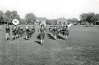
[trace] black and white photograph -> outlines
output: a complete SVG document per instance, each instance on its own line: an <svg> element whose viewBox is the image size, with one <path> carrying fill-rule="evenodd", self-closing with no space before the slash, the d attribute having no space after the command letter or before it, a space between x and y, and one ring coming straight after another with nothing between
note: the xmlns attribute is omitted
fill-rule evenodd
<svg viewBox="0 0 99 65"><path fill-rule="evenodd" d="M99 0L0 0L0 65L99 65Z"/></svg>

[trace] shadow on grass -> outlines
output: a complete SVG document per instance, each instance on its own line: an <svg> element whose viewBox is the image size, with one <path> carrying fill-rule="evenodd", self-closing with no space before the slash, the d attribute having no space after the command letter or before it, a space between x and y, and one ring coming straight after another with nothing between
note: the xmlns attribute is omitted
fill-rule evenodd
<svg viewBox="0 0 99 65"><path fill-rule="evenodd" d="M41 37L40 39L40 34L38 34L37 39L39 39L40 41Z"/></svg>
<svg viewBox="0 0 99 65"><path fill-rule="evenodd" d="M66 39L59 36L56 37L59 39L65 40Z"/></svg>
<svg viewBox="0 0 99 65"><path fill-rule="evenodd" d="M25 39L27 38L23 38L26 40L29 40L29 38Z"/></svg>
<svg viewBox="0 0 99 65"><path fill-rule="evenodd" d="M55 40L50 34L47 34L47 37L50 39Z"/></svg>
<svg viewBox="0 0 99 65"><path fill-rule="evenodd" d="M34 41L34 43L38 43L38 44L42 45L40 41Z"/></svg>

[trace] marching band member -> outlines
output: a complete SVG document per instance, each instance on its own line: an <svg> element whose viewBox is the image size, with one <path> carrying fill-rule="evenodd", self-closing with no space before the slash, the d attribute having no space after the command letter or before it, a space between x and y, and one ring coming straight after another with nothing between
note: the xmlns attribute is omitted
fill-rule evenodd
<svg viewBox="0 0 99 65"><path fill-rule="evenodd" d="M69 34L69 28L74 24L70 23L72 24L66 25L66 34L65 38L66 40Z"/></svg>
<svg viewBox="0 0 99 65"><path fill-rule="evenodd" d="M19 26L18 28L19 20L17 19L13 19L12 22L14 25L12 28L12 40L13 40L19 37Z"/></svg>
<svg viewBox="0 0 99 65"><path fill-rule="evenodd" d="M10 34L10 28L8 24L6 26L6 42L9 38Z"/></svg>
<svg viewBox="0 0 99 65"><path fill-rule="evenodd" d="M17 26L15 24L12 28L12 40L16 39L17 30Z"/></svg>
<svg viewBox="0 0 99 65"><path fill-rule="evenodd" d="M58 35L61 35L61 32L62 28L60 26L58 29Z"/></svg>
<svg viewBox="0 0 99 65"><path fill-rule="evenodd" d="M45 31L47 31L45 27L43 26L45 25L41 25L41 28L37 31L40 31L40 35L41 43L42 45L44 43L45 33Z"/></svg>
<svg viewBox="0 0 99 65"><path fill-rule="evenodd" d="M52 28L50 26L49 31L50 33L52 29Z"/></svg>
<svg viewBox="0 0 99 65"><path fill-rule="evenodd" d="M31 38L32 33L30 32L32 31L31 26L28 28L28 38Z"/></svg>
<svg viewBox="0 0 99 65"><path fill-rule="evenodd" d="M56 26L55 26L52 31L53 31L54 37L56 40L58 31L56 27Z"/></svg>
<svg viewBox="0 0 99 65"><path fill-rule="evenodd" d="M63 36L66 40L68 35L69 35L69 31L67 26L64 26L62 30L61 30L63 34Z"/></svg>
<svg viewBox="0 0 99 65"><path fill-rule="evenodd" d="M20 27L17 26L16 29L16 38L19 38L20 34L19 36L20 31Z"/></svg>
<svg viewBox="0 0 99 65"><path fill-rule="evenodd" d="M20 27L20 31L19 29L20 33L20 37L23 36L24 32L25 32L25 28Z"/></svg>
<svg viewBox="0 0 99 65"><path fill-rule="evenodd" d="M30 39L32 35L35 31L35 29L33 26L31 28Z"/></svg>
<svg viewBox="0 0 99 65"><path fill-rule="evenodd" d="M27 25L25 29L27 30L25 30L26 32L26 37L25 38L26 40L29 39L29 31L30 33L29 28Z"/></svg>

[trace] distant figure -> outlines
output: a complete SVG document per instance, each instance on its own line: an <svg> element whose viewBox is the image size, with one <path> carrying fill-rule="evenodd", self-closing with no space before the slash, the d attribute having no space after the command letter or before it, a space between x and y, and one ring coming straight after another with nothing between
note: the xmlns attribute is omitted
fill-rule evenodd
<svg viewBox="0 0 99 65"><path fill-rule="evenodd" d="M40 36L41 44L45 43L44 42L45 35L45 31L47 31L45 27L43 26L45 25L41 25L41 27L38 31L40 32Z"/></svg>
<svg viewBox="0 0 99 65"><path fill-rule="evenodd" d="M10 34L10 28L8 24L6 26L6 41L11 38L9 38Z"/></svg>

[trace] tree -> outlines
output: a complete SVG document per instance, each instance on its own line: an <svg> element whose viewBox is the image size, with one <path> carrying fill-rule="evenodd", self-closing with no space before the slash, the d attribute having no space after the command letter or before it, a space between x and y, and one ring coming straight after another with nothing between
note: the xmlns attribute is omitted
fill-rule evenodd
<svg viewBox="0 0 99 65"><path fill-rule="evenodd" d="M96 17L95 13L84 13L80 15L81 23L83 22L87 23L85 22L90 23L90 25L94 23L97 17Z"/></svg>
<svg viewBox="0 0 99 65"><path fill-rule="evenodd" d="M80 19L81 19L79 23L82 24L83 23L87 23L87 19L88 15L87 13L84 13L80 15Z"/></svg>
<svg viewBox="0 0 99 65"><path fill-rule="evenodd" d="M24 19L20 19L20 24L26 24L26 20Z"/></svg>
<svg viewBox="0 0 99 65"><path fill-rule="evenodd" d="M5 15L6 22L11 24L13 19L17 19L20 20L20 17L17 13L17 11L11 11L13 12L9 11L6 11L5 13L6 17Z"/></svg>
<svg viewBox="0 0 99 65"><path fill-rule="evenodd" d="M93 24L96 25L96 23L99 19L99 14L95 14L91 19Z"/></svg>
<svg viewBox="0 0 99 65"><path fill-rule="evenodd" d="M14 19L18 19L19 21L20 18L18 14L17 15L17 11L12 11L11 14L11 18Z"/></svg>
<svg viewBox="0 0 99 65"><path fill-rule="evenodd" d="M25 17L27 24L31 24L29 23L34 24L35 23L36 17L33 13L28 13L28 15L27 13Z"/></svg>
<svg viewBox="0 0 99 65"><path fill-rule="evenodd" d="M70 18L66 20L68 21L66 22L71 23L72 21L72 19Z"/></svg>
<svg viewBox="0 0 99 65"><path fill-rule="evenodd" d="M74 18L71 19L70 17L68 20L67 18L68 25L69 23L78 24L79 23L78 19Z"/></svg>
<svg viewBox="0 0 99 65"><path fill-rule="evenodd" d="M7 23L9 19L5 14L3 17L5 23Z"/></svg>
<svg viewBox="0 0 99 65"><path fill-rule="evenodd" d="M0 18L3 17L3 11L0 10Z"/></svg>
<svg viewBox="0 0 99 65"><path fill-rule="evenodd" d="M80 19L82 20L86 20L88 16L88 14L86 13L84 13L80 15Z"/></svg>
<svg viewBox="0 0 99 65"><path fill-rule="evenodd" d="M93 23L93 19L92 19L95 15L95 13L88 13L87 19L85 20L89 21L87 22L91 24L90 25Z"/></svg>
<svg viewBox="0 0 99 65"><path fill-rule="evenodd" d="M4 17L3 11L0 10L0 25L3 21L4 23L4 20L3 15Z"/></svg>
<svg viewBox="0 0 99 65"><path fill-rule="evenodd" d="M6 11L5 14L5 20L7 23L11 23L11 11Z"/></svg>
<svg viewBox="0 0 99 65"><path fill-rule="evenodd" d="M10 11L6 11L5 14L6 16L10 18L11 16L11 12Z"/></svg>
<svg viewBox="0 0 99 65"><path fill-rule="evenodd" d="M77 24L79 23L78 19L74 18L72 18L72 23Z"/></svg>

